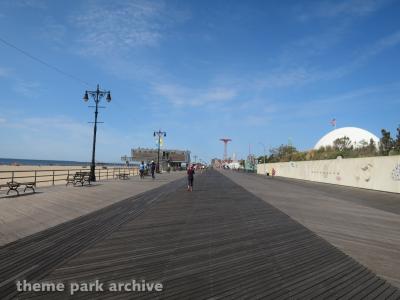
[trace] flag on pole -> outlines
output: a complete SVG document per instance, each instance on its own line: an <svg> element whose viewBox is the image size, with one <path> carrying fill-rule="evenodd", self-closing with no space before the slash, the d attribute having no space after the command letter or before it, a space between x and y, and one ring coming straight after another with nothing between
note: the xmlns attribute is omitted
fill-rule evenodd
<svg viewBox="0 0 400 300"><path fill-rule="evenodd" d="M331 125L336 128L336 120L334 117L330 122Z"/></svg>

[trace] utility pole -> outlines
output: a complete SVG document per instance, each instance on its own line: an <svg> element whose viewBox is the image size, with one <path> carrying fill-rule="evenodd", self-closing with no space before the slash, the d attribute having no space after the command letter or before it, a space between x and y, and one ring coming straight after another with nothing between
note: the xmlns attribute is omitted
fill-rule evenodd
<svg viewBox="0 0 400 300"><path fill-rule="evenodd" d="M266 173L266 164L265 166L266 162L266 148L264 143L260 142L258 143L261 144L263 146L264 154L264 160L263 158L264 165L264 169L263 167L264 171L264 176Z"/></svg>
<svg viewBox="0 0 400 300"><path fill-rule="evenodd" d="M111 96L110 91L104 91L99 89L99 85L97 85L97 89L94 91L90 91L86 90L83 99L86 103L89 99L89 94L94 99L95 105L96 106L88 106L90 107L94 107L95 109L95 121L89 123L94 123L93 145L92 148L92 159L90 169L90 180L95 182L96 181L95 172L95 151L96 143L97 125L98 123L102 123L104 122L99 122L97 121L98 113L98 109L101 108L106 108L99 106L100 99L107 95L106 98L107 102L111 102Z"/></svg>
<svg viewBox="0 0 400 300"><path fill-rule="evenodd" d="M157 159L156 172L159 173L160 171L160 164L159 166L160 160L160 148L161 136L166 137L166 132L161 131L161 129L158 131L154 131L153 135L154 137L158 136L158 152Z"/></svg>

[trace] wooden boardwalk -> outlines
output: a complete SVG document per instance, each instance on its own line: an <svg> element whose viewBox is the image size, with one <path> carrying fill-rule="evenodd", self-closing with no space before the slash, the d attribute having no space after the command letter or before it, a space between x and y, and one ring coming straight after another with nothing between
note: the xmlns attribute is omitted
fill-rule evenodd
<svg viewBox="0 0 400 300"><path fill-rule="evenodd" d="M259 175L230 172L223 173L261 199L279 209L355 259L400 289L400 194L381 192L327 184L316 183L277 177L273 178Z"/></svg>
<svg viewBox="0 0 400 300"><path fill-rule="evenodd" d="M160 186L176 179L185 176L185 172L170 172L172 173L157 174L156 180L152 180L150 176L142 180L137 176L132 177L128 180L114 180L100 181L96 182L91 185L79 186L65 185L50 187L39 187L36 194L29 193L23 194L19 197L6 195L7 189L0 190L0 246L30 235L97 210L117 202Z"/></svg>
<svg viewBox="0 0 400 300"><path fill-rule="evenodd" d="M67 293L15 293L14 281L20 279L68 282L99 280L104 283L119 281L142 280L160 282L165 286L162 292L152 293L83 292L75 295L73 299L134 299L293 299L400 299L400 291L315 234L274 207L266 203L218 172L212 171L196 177L194 193L186 192L184 179L174 182L136 197L125 200L88 215L15 242L0 248L0 299L16 296L20 299L67 299Z"/></svg>

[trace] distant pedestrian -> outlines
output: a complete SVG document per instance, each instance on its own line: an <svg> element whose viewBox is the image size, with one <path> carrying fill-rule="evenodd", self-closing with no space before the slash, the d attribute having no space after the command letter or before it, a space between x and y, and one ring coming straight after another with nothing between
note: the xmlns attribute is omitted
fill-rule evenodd
<svg viewBox="0 0 400 300"><path fill-rule="evenodd" d="M140 163L139 168L140 178L142 179L144 178L144 174L145 168L144 161L141 161L141 165Z"/></svg>
<svg viewBox="0 0 400 300"><path fill-rule="evenodd" d="M191 165L187 171L188 179L188 188L187 190L191 192L193 191L193 185L195 170L194 171L194 167L192 164L192 167Z"/></svg>
<svg viewBox="0 0 400 300"><path fill-rule="evenodd" d="M155 173L156 165L153 160L151 163L151 174L153 179L155 179Z"/></svg>

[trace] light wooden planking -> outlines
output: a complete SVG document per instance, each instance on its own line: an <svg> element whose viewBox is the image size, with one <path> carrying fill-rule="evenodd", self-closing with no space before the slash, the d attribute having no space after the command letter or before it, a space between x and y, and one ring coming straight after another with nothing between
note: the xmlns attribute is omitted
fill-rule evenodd
<svg viewBox="0 0 400 300"><path fill-rule="evenodd" d="M264 176L227 171L222 173L242 186L252 193L281 210L349 255L398 287L400 287L400 194L380 192L334 185L316 183L277 177L273 178Z"/></svg>
<svg viewBox="0 0 400 300"><path fill-rule="evenodd" d="M118 180L100 181L92 184L92 186L61 186L38 188L36 194L28 194L17 197L5 197L6 190L2 190L0 196L0 245L4 245L16 240L48 228L89 213L132 196L136 195L183 177L186 172L172 172L168 174L157 174L156 180L152 180L149 176L142 180L137 176L133 177L129 180Z"/></svg>

